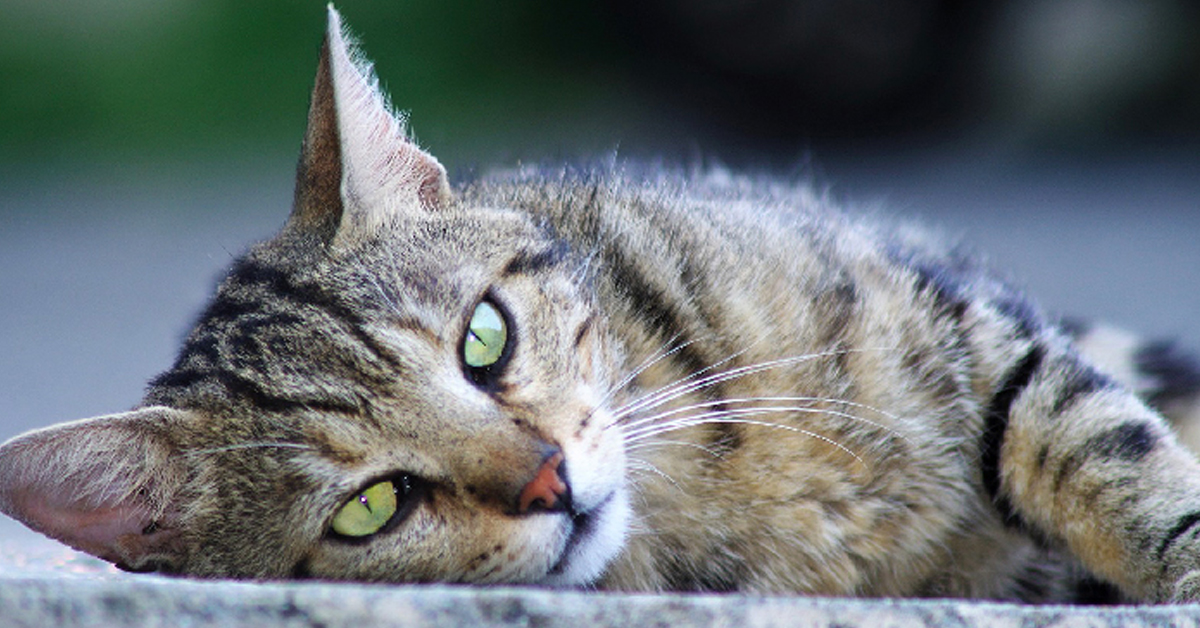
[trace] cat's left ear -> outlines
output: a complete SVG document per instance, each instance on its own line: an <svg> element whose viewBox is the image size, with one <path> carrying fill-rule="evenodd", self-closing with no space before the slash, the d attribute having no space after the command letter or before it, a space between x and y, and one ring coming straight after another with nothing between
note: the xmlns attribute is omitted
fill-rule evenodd
<svg viewBox="0 0 1200 628"><path fill-rule="evenodd" d="M0 511L35 530L75 548L131 569L168 568L179 560L182 550L180 517L191 507L181 496L187 470L174 440L191 419L187 412L164 407L149 407L129 412L58 425L20 435L0 446Z"/></svg>
<svg viewBox="0 0 1200 628"><path fill-rule="evenodd" d="M392 111L368 63L357 53L336 9L328 7L328 26L311 101L307 129L298 170L294 208L287 227L317 233L332 245L347 244L370 236L398 214L436 209L449 203L451 194L446 171L436 158L419 148L408 136L404 118Z"/></svg>

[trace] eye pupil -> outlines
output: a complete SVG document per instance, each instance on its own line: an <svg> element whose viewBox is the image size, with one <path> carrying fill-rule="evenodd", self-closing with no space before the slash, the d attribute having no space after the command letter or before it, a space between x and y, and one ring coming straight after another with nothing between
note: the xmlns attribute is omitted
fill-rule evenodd
<svg viewBox="0 0 1200 628"><path fill-rule="evenodd" d="M486 368L497 363L502 357L507 339L507 328L503 317L496 306L484 300L477 305L470 320L463 346L463 358L466 365L472 368Z"/></svg>
<svg viewBox="0 0 1200 628"><path fill-rule="evenodd" d="M332 522L332 528L335 533L348 537L363 537L374 534L384 527L398 511L399 499L397 487L392 481L383 481L370 486L345 504L335 516Z"/></svg>

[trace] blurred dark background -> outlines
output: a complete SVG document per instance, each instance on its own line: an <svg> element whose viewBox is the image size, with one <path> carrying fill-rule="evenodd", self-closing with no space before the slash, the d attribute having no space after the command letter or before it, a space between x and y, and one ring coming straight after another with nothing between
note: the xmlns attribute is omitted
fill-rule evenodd
<svg viewBox="0 0 1200 628"><path fill-rule="evenodd" d="M447 0L348 0L340 6L402 109L411 111L423 141L456 150L452 162L559 150L622 150L659 155L711 150L727 160L784 163L808 148L854 142L955 140L1000 141L1013 149L1074 149L1195 140L1200 125L1200 5L1182 0L1020 0L969 3L938 0L584 0L575 2ZM296 143L325 13L321 2L206 0L6 0L0 10L0 158L14 160L189 158Z"/></svg>
<svg viewBox="0 0 1200 628"><path fill-rule="evenodd" d="M398 107L410 112L416 137L460 177L496 164L605 156L715 162L803 177L853 209L926 221L975 245L1055 311L1094 316L1200 350L1200 5L1180 0L1024 0L965 2L926 0L573 0L346 0L338 4ZM324 2L285 0L2 0L0 15L0 439L32 426L127 408L139 399L143 382L170 364L177 343L231 256L280 226L290 206L292 175L325 19Z"/></svg>

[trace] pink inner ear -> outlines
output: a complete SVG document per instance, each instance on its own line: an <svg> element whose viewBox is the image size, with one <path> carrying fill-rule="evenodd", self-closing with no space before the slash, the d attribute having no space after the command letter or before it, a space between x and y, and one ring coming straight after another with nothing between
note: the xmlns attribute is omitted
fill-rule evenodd
<svg viewBox="0 0 1200 628"><path fill-rule="evenodd" d="M149 550L150 535L142 532L151 532L152 519L146 507L134 498L112 504L88 505L52 494L23 491L14 496L13 503L21 519L34 529L77 549L111 562L136 564L140 555Z"/></svg>
<svg viewBox="0 0 1200 628"><path fill-rule="evenodd" d="M125 413L63 424L27 433L0 446L0 510L36 530L75 548L134 569L175 560L176 543L180 537L178 491L183 475L173 444L165 435L191 417L180 411L162 407L148 407Z"/></svg>

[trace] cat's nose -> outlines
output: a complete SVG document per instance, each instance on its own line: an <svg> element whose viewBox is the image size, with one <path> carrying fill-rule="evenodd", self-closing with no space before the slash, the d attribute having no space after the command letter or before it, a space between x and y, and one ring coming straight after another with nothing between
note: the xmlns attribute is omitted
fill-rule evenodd
<svg viewBox="0 0 1200 628"><path fill-rule="evenodd" d="M564 457L562 452L557 452L545 460L536 472L532 480L523 487L518 498L518 513L523 514L539 512L569 511L571 505L570 488L564 477L563 461Z"/></svg>

